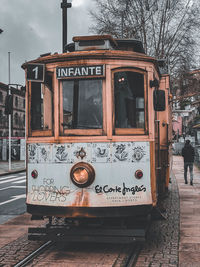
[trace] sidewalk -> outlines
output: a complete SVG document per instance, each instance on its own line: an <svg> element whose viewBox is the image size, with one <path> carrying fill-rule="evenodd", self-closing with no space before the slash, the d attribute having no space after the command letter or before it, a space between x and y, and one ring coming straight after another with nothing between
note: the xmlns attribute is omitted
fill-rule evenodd
<svg viewBox="0 0 200 267"><path fill-rule="evenodd" d="M173 172L176 178L178 186L179 191L180 203L180 219L179 252L179 266L182 267L190 266L191 267L200 267L200 170L194 165L194 175L193 186L190 185L190 183L186 184L184 182L183 159L179 156L173 156Z"/></svg>
<svg viewBox="0 0 200 267"><path fill-rule="evenodd" d="M9 172L9 166L8 162L4 161L0 161L0 176L5 175L10 173L14 173L22 171L25 171L25 161L12 161L11 164L11 169Z"/></svg>

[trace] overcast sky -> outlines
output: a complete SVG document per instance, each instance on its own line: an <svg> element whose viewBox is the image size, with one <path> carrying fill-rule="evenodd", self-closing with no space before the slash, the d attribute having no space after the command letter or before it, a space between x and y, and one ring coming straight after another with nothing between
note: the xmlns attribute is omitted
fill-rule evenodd
<svg viewBox="0 0 200 267"><path fill-rule="evenodd" d="M25 84L24 72L21 68L21 65L25 62L36 58L41 54L49 52L55 52L62 53L62 10L60 6L62 0L0 0L0 28L4 31L0 36L0 82L8 84L8 52L11 52L10 56L11 76L11 83ZM86 35L90 35L94 33L89 32L89 26L90 22L89 9L93 7L94 4L92 0L68 0L69 3L72 2L72 8L68 9L68 43L72 41L73 36Z"/></svg>

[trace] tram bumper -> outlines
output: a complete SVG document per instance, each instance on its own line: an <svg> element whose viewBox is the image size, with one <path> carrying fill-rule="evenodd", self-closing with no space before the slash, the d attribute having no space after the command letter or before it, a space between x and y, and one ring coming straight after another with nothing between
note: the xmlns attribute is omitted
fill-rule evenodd
<svg viewBox="0 0 200 267"><path fill-rule="evenodd" d="M85 227L81 228L61 226L52 226L37 228L28 228L28 240L48 241L49 240L57 242L57 241L62 242L84 242L107 243L117 243L126 244L136 242L145 242L146 234L151 222L147 221L141 224L130 229L116 228L111 227L101 228L100 227L96 228Z"/></svg>
<svg viewBox="0 0 200 267"><path fill-rule="evenodd" d="M100 208L59 208L53 210L53 207L43 207L41 210L41 206L37 208L28 206L28 210L32 212L32 215L39 211L47 216L49 216L50 220L46 226L39 228L29 228L28 233L29 240L41 240L45 241L49 240L63 242L76 242L119 243L132 243L137 241L144 242L148 228L149 228L151 219L150 213L152 209L152 205L145 205L141 206Z"/></svg>
<svg viewBox="0 0 200 267"><path fill-rule="evenodd" d="M40 216L53 216L57 217L74 218L108 218L129 217L133 217L133 218L146 216L151 213L153 207L151 204L147 205L130 206L108 207L55 207L51 206L35 205L27 204L27 212L33 215Z"/></svg>

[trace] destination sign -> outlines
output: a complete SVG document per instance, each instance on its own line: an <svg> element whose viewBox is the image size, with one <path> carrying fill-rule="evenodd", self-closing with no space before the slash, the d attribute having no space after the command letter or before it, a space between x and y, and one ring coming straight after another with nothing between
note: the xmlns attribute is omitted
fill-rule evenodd
<svg viewBox="0 0 200 267"><path fill-rule="evenodd" d="M57 79L63 79L80 78L86 77L90 78L99 77L103 77L105 76L104 71L104 65L95 65L91 66L79 66L61 67L57 67L56 71L57 75Z"/></svg>

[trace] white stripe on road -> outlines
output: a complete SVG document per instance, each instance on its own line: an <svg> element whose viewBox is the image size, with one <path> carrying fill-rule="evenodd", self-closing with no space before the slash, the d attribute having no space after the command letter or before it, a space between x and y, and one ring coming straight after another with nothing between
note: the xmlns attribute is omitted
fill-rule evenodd
<svg viewBox="0 0 200 267"><path fill-rule="evenodd" d="M13 184L18 184L26 182L26 179L24 179L20 181L13 182Z"/></svg>
<svg viewBox="0 0 200 267"><path fill-rule="evenodd" d="M1 206L8 203L15 201L19 199L26 198L26 194L21 194L23 195L12 196L12 199L10 199L6 201L0 203L0 207Z"/></svg>
<svg viewBox="0 0 200 267"><path fill-rule="evenodd" d="M10 187L1 188L0 191L1 191L14 188L15 189L23 189L27 187L25 186L8 186Z"/></svg>
<svg viewBox="0 0 200 267"><path fill-rule="evenodd" d="M11 176L3 178L0 178L0 181L7 180L14 178L26 178L26 176L25 175L21 176L17 176L15 175L16 176Z"/></svg>
<svg viewBox="0 0 200 267"><path fill-rule="evenodd" d="M9 179L17 177L15 176L17 175L13 176L9 176L2 178L0 178L0 181Z"/></svg>
<svg viewBox="0 0 200 267"><path fill-rule="evenodd" d="M12 178L5 181L0 181L0 184L11 182L18 181L22 179L21 177L19 178L12 179Z"/></svg>

